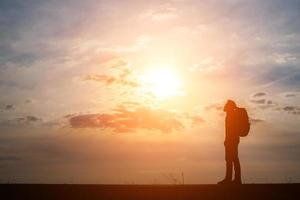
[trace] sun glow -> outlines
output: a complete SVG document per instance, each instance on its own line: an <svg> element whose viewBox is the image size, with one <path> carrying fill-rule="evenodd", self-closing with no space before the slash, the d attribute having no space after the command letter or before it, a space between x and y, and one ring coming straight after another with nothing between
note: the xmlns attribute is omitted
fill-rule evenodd
<svg viewBox="0 0 300 200"><path fill-rule="evenodd" d="M181 94L181 89L182 83L178 75L175 71L170 68L166 67L160 67L158 68L150 67L150 69L145 71L141 77L141 82L143 86L143 90L149 92L157 98L159 99L163 99L174 96L177 96Z"/></svg>

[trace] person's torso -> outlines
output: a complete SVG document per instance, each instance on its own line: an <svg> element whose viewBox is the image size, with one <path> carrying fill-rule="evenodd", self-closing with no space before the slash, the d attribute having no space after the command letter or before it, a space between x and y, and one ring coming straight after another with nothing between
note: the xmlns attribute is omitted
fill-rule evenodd
<svg viewBox="0 0 300 200"><path fill-rule="evenodd" d="M233 111L234 112L229 112L226 114L225 125L225 141L231 143L239 143L239 136L237 132L237 127L239 126L237 117L235 112Z"/></svg>

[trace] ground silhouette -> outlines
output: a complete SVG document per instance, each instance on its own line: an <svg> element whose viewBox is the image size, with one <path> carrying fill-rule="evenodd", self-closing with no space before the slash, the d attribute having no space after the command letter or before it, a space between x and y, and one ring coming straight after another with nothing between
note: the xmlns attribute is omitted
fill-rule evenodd
<svg viewBox="0 0 300 200"><path fill-rule="evenodd" d="M146 200L166 200L201 199L219 199L242 200L273 199L300 199L300 184L254 184L232 185L87 185L55 184L51 185L47 184L2 184L0 187L1 199L44 200L68 200L66 199L75 200L85 199L92 200L100 199L107 200L125 200L129 199Z"/></svg>

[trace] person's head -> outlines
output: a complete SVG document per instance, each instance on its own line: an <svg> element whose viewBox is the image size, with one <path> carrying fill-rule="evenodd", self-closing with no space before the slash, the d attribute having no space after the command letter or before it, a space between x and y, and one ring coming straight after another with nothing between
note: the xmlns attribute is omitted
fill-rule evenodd
<svg viewBox="0 0 300 200"><path fill-rule="evenodd" d="M224 107L223 111L226 112L234 111L237 107L235 102L232 100L227 100L227 101Z"/></svg>

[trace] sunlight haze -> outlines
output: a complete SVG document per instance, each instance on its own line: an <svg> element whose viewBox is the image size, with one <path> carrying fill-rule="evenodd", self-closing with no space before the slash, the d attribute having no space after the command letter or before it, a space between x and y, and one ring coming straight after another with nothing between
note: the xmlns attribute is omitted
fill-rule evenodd
<svg viewBox="0 0 300 200"><path fill-rule="evenodd" d="M234 99L238 105L247 109L251 122L251 133L241 140L239 152L241 157L244 182L300 182L300 123L300 39L300 3L295 0L280 1L262 0L165 0L144 1L128 0L88 0L84 1L56 0L51 1L33 0L24 1L6 0L0 2L0 133L0 182L79 183L131 184L135 183L158 184L173 184L170 175L180 182L183 172L186 183L215 183L224 173L224 118L223 106L228 99Z"/></svg>

